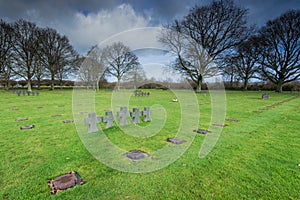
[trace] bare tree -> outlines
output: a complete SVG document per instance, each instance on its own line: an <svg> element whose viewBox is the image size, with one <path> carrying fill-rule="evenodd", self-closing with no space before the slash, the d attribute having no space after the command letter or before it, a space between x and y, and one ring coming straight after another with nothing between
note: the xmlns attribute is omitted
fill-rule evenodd
<svg viewBox="0 0 300 200"><path fill-rule="evenodd" d="M277 85L276 90L277 92L281 93L283 84L299 79L300 75L300 10L293 10L287 12L274 20L268 21L266 25L260 30L261 37L261 41L262 55L264 58L261 63L262 65L262 71L265 76L272 82Z"/></svg>
<svg viewBox="0 0 300 200"><path fill-rule="evenodd" d="M122 79L125 81L128 81L133 83L134 90L135 89L137 89L137 87L141 82L146 80L146 73L143 68L139 65L136 65L135 67L130 70L124 75Z"/></svg>
<svg viewBox="0 0 300 200"><path fill-rule="evenodd" d="M234 86L234 84L235 82L237 86L239 84L240 78L236 68L233 64L232 61L233 61L231 56L228 56L228 57L224 59L225 64L221 67L223 78L227 81L229 81L229 85L232 89Z"/></svg>
<svg viewBox="0 0 300 200"><path fill-rule="evenodd" d="M39 38L41 52L40 50L40 56L41 62L50 73L51 81L51 90L54 90L54 85L55 77L58 77L62 81L63 76L68 70L72 70L71 66L78 55L69 42L68 38L65 36L61 36L56 30L49 28L40 30Z"/></svg>
<svg viewBox="0 0 300 200"><path fill-rule="evenodd" d="M230 57L227 61L231 65L234 67L235 71L238 75L243 81L243 90L247 90L248 84L250 79L253 78L259 78L259 76L260 62L262 58L259 49L259 38L255 36L254 36L244 41L239 45L237 47L237 52L231 56Z"/></svg>
<svg viewBox="0 0 300 200"><path fill-rule="evenodd" d="M12 60L12 33L13 31L11 25L5 22L1 19L0 22L0 69L0 78L5 80L5 88L7 88L8 89L10 84L9 83L12 76L11 64Z"/></svg>
<svg viewBox="0 0 300 200"><path fill-rule="evenodd" d="M79 70L79 79L85 83L88 86L92 85L94 89L99 90L99 83L100 79L104 77L104 73L105 71L100 49L96 46L93 46L89 51L86 57L82 57L81 60L82 58L81 66Z"/></svg>
<svg viewBox="0 0 300 200"><path fill-rule="evenodd" d="M104 63L106 67L106 73L113 76L117 78L118 84L118 90L119 88L120 82L123 76L129 71L133 69L137 66L139 65L138 57L130 51L130 48L126 46L122 43L120 42L116 42L118 43L113 43L113 44L104 48L102 52L102 58Z"/></svg>
<svg viewBox="0 0 300 200"><path fill-rule="evenodd" d="M31 81L36 71L36 63L38 59L38 49L39 45L38 36L38 28L34 23L23 20L19 20L13 24L13 34L14 40L10 42L12 42L12 47L14 54L13 60L14 60L13 66L13 71L19 76L23 78L27 81L28 91L31 91Z"/></svg>
<svg viewBox="0 0 300 200"><path fill-rule="evenodd" d="M177 59L171 66L177 71L194 81L197 85L197 92L200 92L201 88L201 84L203 80L203 76L211 76L216 74L217 70L216 66L213 62L217 63L238 44L241 42L244 31L246 28L246 17L247 11L234 5L233 0L215 1L206 6L195 6L183 20L175 22L167 27L160 37L160 41L168 47L173 52L177 55Z"/></svg>
<svg viewBox="0 0 300 200"><path fill-rule="evenodd" d="M60 58L60 65L61 67L59 68L55 77L59 82L60 87L62 88L63 84L63 80L66 79L70 79L78 70L78 66L76 64L78 57L77 55L74 59L70 60L63 58L65 57Z"/></svg>

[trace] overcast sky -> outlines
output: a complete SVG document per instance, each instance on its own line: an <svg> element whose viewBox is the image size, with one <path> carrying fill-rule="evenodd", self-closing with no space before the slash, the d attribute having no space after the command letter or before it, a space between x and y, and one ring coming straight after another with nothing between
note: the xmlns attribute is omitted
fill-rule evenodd
<svg viewBox="0 0 300 200"><path fill-rule="evenodd" d="M179 19L187 14L190 8L197 4L204 5L212 1L209 0L122 0L25 0L0 0L0 17L6 21L11 22L21 18L34 22L43 27L48 26L57 30L62 34L67 35L73 45L77 51L83 54L93 45L119 32L133 28L149 26L158 26L172 21L175 19ZM235 0L236 4L249 9L249 19L250 23L254 23L260 25L264 24L267 20L275 18L290 9L300 9L300 0Z"/></svg>
<svg viewBox="0 0 300 200"><path fill-rule="evenodd" d="M170 22L176 19L180 19L188 13L189 9L195 5L204 5L212 1L210 0L130 0L52 0L0 0L0 18L8 22L12 22L22 18L34 22L41 27L50 27L55 29L60 33L67 36L74 47L79 53L83 55L94 45L114 35L123 31L135 28L154 26L160 26ZM300 8L300 0L235 0L236 4L242 7L249 9L249 23L261 26L268 20L276 18L288 10Z"/></svg>

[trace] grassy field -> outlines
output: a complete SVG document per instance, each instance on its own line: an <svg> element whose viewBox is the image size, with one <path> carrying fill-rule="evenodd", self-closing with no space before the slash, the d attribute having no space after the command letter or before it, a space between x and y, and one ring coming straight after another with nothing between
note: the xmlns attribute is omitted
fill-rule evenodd
<svg viewBox="0 0 300 200"><path fill-rule="evenodd" d="M5 199L300 199L300 166L300 137L299 128L300 116L299 112L300 102L300 93L287 93L279 94L271 92L269 100L261 100L261 92L250 92L226 91L226 119L236 119L240 122L224 121L229 125L224 128L216 145L206 157L201 159L198 156L199 150L206 136L191 132L195 137L190 147L180 158L163 169L148 173L126 173L111 168L103 164L93 157L83 144L78 134L74 123L63 123L62 120L73 119L72 106L72 91L52 91L42 90L39 96L20 96L4 91L0 91L0 156L0 198ZM163 127L156 135L148 138L137 138L123 134L122 130L116 127L103 131L105 135L115 144L126 150L139 149L151 153L166 145L166 138L173 137L179 125L180 107L178 103L170 102L174 95L171 91L150 90L150 97L134 97L130 99L130 109L136 106L142 107L157 104L161 105L167 113L167 117ZM87 183L70 189L52 196L46 181L73 170L77 171ZM200 109L200 122L197 126L190 129L207 128L210 122L210 95L198 94L197 97ZM95 103L97 114L103 115L105 110L110 108L111 92L101 91L96 94ZM20 126L35 124L35 129L25 130L20 130ZM29 119L26 121L16 121L24 117ZM141 125L146 127L150 124L145 123Z"/></svg>

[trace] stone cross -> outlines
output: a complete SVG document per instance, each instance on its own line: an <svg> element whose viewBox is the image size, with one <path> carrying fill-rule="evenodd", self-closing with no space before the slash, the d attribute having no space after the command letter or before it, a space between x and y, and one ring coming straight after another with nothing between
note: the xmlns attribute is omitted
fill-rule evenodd
<svg viewBox="0 0 300 200"><path fill-rule="evenodd" d="M96 113L92 112L94 113L89 113L88 116L89 117L84 119L85 124L88 124L89 125L88 132L91 133L96 132L98 131L97 122L98 124L101 120L101 118L96 116Z"/></svg>
<svg viewBox="0 0 300 200"><path fill-rule="evenodd" d="M106 115L102 117L102 121L106 123L106 124L105 128L109 128L113 126L113 122L115 119L114 115L113 115L112 111L106 111L105 114Z"/></svg>
<svg viewBox="0 0 300 200"><path fill-rule="evenodd" d="M262 99L264 100L269 98L269 95L265 93L265 94L262 95Z"/></svg>
<svg viewBox="0 0 300 200"><path fill-rule="evenodd" d="M133 112L130 113L130 114L132 118L132 123L135 124L139 124L140 123L140 119L141 113L138 108L133 108Z"/></svg>
<svg viewBox="0 0 300 200"><path fill-rule="evenodd" d="M150 121L151 119L150 118L151 112L149 107L144 107L144 111L143 109L142 114L144 118L144 122Z"/></svg>
<svg viewBox="0 0 300 200"><path fill-rule="evenodd" d="M131 116L130 115L129 111L128 111L127 107L121 107L119 113L118 111L117 115L120 119L120 123L119 121L120 126L124 126L129 124L128 123L127 117Z"/></svg>

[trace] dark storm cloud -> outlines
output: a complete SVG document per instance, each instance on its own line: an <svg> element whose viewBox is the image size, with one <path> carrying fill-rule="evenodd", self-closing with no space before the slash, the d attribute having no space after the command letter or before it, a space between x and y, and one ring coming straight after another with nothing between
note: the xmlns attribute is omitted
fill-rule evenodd
<svg viewBox="0 0 300 200"><path fill-rule="evenodd" d="M139 11L147 10L151 11L155 22L160 22L164 23L172 21L175 19L180 19L188 13L190 9L196 5L201 6L206 5L212 2L212 0L188 0L184 1L178 0L153 0L149 1L135 0L129 0L127 1L123 1L132 4L135 9ZM242 8L248 9L248 20L250 24L256 24L260 26L264 24L269 20L274 19L282 14L288 10L293 9L300 9L300 0L234 0L235 3Z"/></svg>
<svg viewBox="0 0 300 200"><path fill-rule="evenodd" d="M258 24L256 25L260 26L264 25L267 21L272 20L278 17L289 10L294 9L300 9L300 1L298 0L264 0L266 1L260 0L235 0L236 4L241 6L247 9L248 9L249 14L248 21L253 24Z"/></svg>
<svg viewBox="0 0 300 200"><path fill-rule="evenodd" d="M92 0L87 2L79 0L70 0L66 1L60 0L53 0L49 1L45 0L13 0L9 1L5 0L0 0L0 8L1 18L9 20L16 20L20 18L29 19L38 16L40 21L45 21L58 20L56 19L63 20L71 16L76 12L80 12L84 13L95 12L102 9L107 9L112 8L120 4L119 0L102 1Z"/></svg>
<svg viewBox="0 0 300 200"><path fill-rule="evenodd" d="M79 52L85 52L93 44L119 32L130 29L147 26L158 26L169 23L188 14L189 10L197 4L200 6L209 4L212 0L115 0L88 0L90 1L79 0L0 0L0 18L6 21L11 22L21 18L30 21L35 22L38 26L43 27L47 26L55 29L62 34L67 35L72 43ZM279 16L288 10L293 9L300 9L300 0L234 0L238 6L249 9L249 20L250 24L256 24L260 26L266 23L266 21L271 20Z"/></svg>
<svg viewBox="0 0 300 200"><path fill-rule="evenodd" d="M74 12L79 12L86 14L93 12L95 13L100 10L111 9L122 4L130 4L136 12L142 15L151 15L151 19L153 23L166 23L175 19L179 19L188 13L189 9L196 5L203 5L208 4L211 0L188 0L184 1L180 0L106 0L91 0L87 1L77 0L53 0L49 1L45 0L0 0L0 8L1 18L11 21L19 18L39 20L43 23L46 23L50 21L61 20L65 21L72 17ZM236 3L241 6L249 9L249 21L252 23L256 23L260 25L271 19L275 18L287 10L294 8L299 10L300 0L295 0L235 0Z"/></svg>

